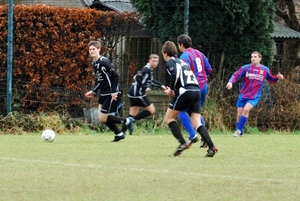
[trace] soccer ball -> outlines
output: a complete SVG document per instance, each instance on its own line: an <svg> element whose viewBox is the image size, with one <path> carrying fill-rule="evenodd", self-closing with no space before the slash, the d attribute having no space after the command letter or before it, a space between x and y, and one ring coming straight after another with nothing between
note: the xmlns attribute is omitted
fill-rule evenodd
<svg viewBox="0 0 300 201"><path fill-rule="evenodd" d="M45 142L53 142L55 139L56 134L55 133L53 130L49 129L45 130L44 130L42 134L42 140Z"/></svg>

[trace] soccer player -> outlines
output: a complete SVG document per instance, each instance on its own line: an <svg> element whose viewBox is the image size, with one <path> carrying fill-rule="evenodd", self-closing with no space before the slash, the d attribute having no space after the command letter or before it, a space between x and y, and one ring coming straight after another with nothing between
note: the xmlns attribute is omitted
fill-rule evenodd
<svg viewBox="0 0 300 201"><path fill-rule="evenodd" d="M249 116L250 111L257 105L261 97L262 92L264 85L264 81L265 79L272 84L278 82L276 81L284 79L283 75L279 73L275 76L271 74L269 68L261 64L262 56L259 52L256 51L251 54L251 63L243 66L231 76L226 86L226 88L230 90L233 84L237 82L239 79L243 78L240 91L236 105L237 109L237 115L236 130L233 135L235 137L241 137L243 134L244 128Z"/></svg>
<svg viewBox="0 0 300 201"><path fill-rule="evenodd" d="M207 77L212 71L211 65L209 63L207 58L203 53L196 49L192 48L192 42L191 38L187 35L185 34L181 34L183 35L178 36L177 41L178 47L181 52L183 52L180 57L180 59L184 60L189 66L190 68L194 73L196 77L199 84L199 87L201 95L200 107L203 107L206 97L208 90L208 79ZM196 141L197 135L191 124L190 119L186 112L182 111L179 115L178 117L186 130L189 134L189 138ZM200 147L207 147L207 144L201 138L201 142ZM205 126L205 122L201 114L201 122L203 126Z"/></svg>
<svg viewBox="0 0 300 201"><path fill-rule="evenodd" d="M120 93L119 88L119 74L109 60L109 59L100 55L100 50L101 46L100 42L96 41L91 41L88 45L89 49L89 53L93 61L93 67L94 73L97 78L95 86L89 91L84 95L88 98L93 98L96 94L96 93L100 88L100 92L98 100L99 106L98 114L99 120L105 124L115 135L115 136L112 142L117 142L125 138L125 134L118 129L115 124L125 124L131 130L133 126L133 119L129 117L127 118L123 118L115 116L115 112L117 111L118 103L118 94Z"/></svg>
<svg viewBox="0 0 300 201"><path fill-rule="evenodd" d="M186 142L182 135L182 134L178 125L176 122L176 118L181 111L186 111L190 113L191 119L192 124L194 128L201 136L208 145L206 157L213 157L218 150L215 146L211 139L209 134L205 127L201 124L200 117L200 93L197 80L194 74L190 69L188 65L182 60L176 57L178 53L176 46L173 42L167 40L162 47L162 52L164 59L166 62L166 69L171 81L170 86L166 88L165 93L170 96L174 96L171 101L167 110L164 118L164 122L168 125L174 137L178 140L180 144L176 150L174 154L176 156L180 155L182 151L190 147L193 142L195 141L191 140L188 142Z"/></svg>
<svg viewBox="0 0 300 201"><path fill-rule="evenodd" d="M129 97L130 101L130 109L128 117L133 117L134 121L142 119L147 117L155 113L155 107L153 103L151 103L147 96L147 92L151 90L151 88L150 90L151 85L161 89L164 90L166 89L164 85L155 80L154 81L153 73L153 69L154 69L158 66L159 60L159 56L156 54L151 54L149 57L148 63L140 70L137 73L134 77L134 81L129 89L127 96ZM127 126L123 126L122 131L123 132L127 131ZM139 107L143 107L146 109L140 112L139 112ZM133 130L129 130L130 134L132 134Z"/></svg>

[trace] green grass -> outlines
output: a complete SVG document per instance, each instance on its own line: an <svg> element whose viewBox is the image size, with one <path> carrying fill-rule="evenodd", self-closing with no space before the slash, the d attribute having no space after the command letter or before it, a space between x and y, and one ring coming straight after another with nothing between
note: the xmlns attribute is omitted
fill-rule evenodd
<svg viewBox="0 0 300 201"><path fill-rule="evenodd" d="M206 149L200 149L197 143L177 157L172 156L178 144L171 135L138 135L127 136L125 140L115 143L111 143L113 136L107 133L96 135L85 135L81 134L71 135L59 135L53 143L43 143L39 135L24 135L20 136L6 135L0 135L0 200L10 201L27 200L66 200L70 201L97 200L114 201L118 200L129 201L210 200L230 201L239 200L267 200L274 201L298 200L300 196L300 135L276 135L272 134L264 135L247 135L241 138L234 138L230 135L211 135L220 152L213 158L204 158Z"/></svg>

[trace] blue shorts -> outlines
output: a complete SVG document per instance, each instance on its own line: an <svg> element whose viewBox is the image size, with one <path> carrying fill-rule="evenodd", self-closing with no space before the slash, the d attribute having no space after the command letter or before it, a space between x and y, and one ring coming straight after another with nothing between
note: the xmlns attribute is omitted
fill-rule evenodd
<svg viewBox="0 0 300 201"><path fill-rule="evenodd" d="M248 103L252 105L254 107L257 105L260 99L260 97L258 97L254 99L245 99L241 97L239 97L236 104L236 107L243 107Z"/></svg>
<svg viewBox="0 0 300 201"><path fill-rule="evenodd" d="M208 86L209 85L205 84L203 89L200 89L201 98L200 101L200 105L202 108L205 102L206 96L208 92Z"/></svg>

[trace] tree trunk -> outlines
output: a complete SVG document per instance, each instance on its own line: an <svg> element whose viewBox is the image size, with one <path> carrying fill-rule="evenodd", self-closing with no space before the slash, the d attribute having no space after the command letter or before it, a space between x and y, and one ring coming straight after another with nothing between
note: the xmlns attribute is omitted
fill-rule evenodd
<svg viewBox="0 0 300 201"><path fill-rule="evenodd" d="M223 49L221 56L219 67L218 71L218 75L217 75L220 80L222 75L224 63L225 52Z"/></svg>

